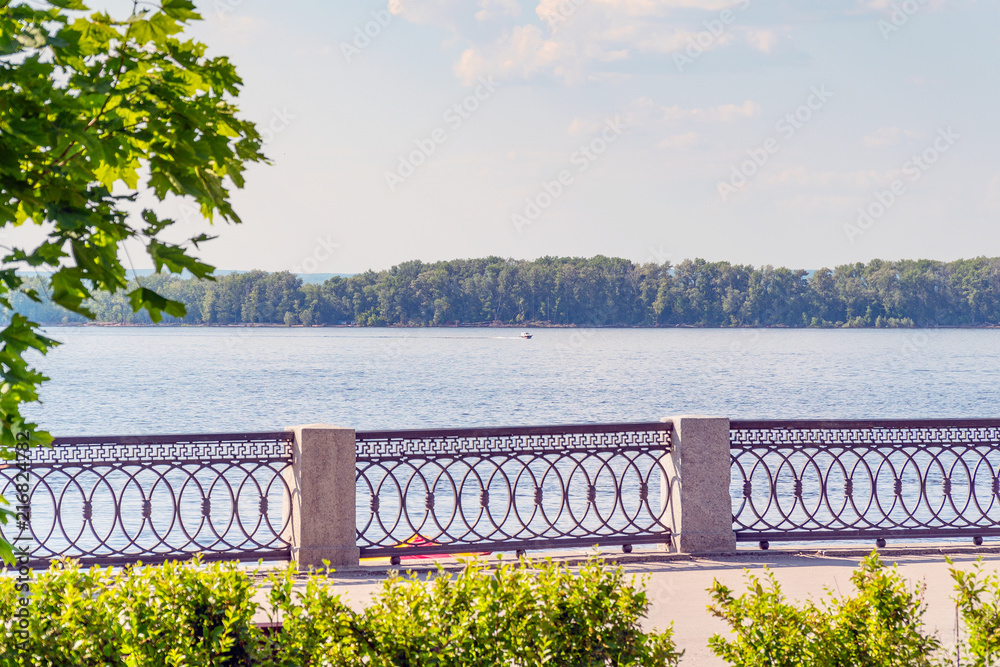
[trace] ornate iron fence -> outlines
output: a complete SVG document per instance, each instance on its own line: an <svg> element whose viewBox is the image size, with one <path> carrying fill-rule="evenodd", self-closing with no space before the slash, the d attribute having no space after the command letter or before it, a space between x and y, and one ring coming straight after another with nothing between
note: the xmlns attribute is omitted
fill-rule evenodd
<svg viewBox="0 0 1000 667"><path fill-rule="evenodd" d="M71 556L86 564L118 565L140 561L151 563L203 554L206 559L289 560L289 544L282 536L289 518L285 509L290 492L282 474L292 463L290 432L120 437L80 437L56 439L53 447L30 450L32 566L44 566L55 557ZM15 497L12 486L17 468L0 468L0 492L9 499ZM17 537L15 523L2 527L7 538Z"/></svg>
<svg viewBox="0 0 1000 667"><path fill-rule="evenodd" d="M358 432L357 437L357 542L363 557L560 548L600 545L629 545L669 542L670 531L664 520L671 489L661 460L670 450L670 423L643 423L633 424L412 431Z"/></svg>
<svg viewBox="0 0 1000 667"><path fill-rule="evenodd" d="M674 481L663 464L672 447L670 422L630 424L357 432L356 537L362 556L416 556L453 553L669 543L669 501ZM85 563L114 564L160 561L203 553L207 559L288 560L291 493L286 475L292 464L291 432L208 435L62 438L51 448L31 449L32 565L43 566L52 558L71 555ZM808 421L731 421L733 525L739 541L777 541L1000 536L1000 419L990 420ZM17 468L0 466L0 493L12 499ZM1 527L6 538L16 537L15 523Z"/></svg>
<svg viewBox="0 0 1000 667"><path fill-rule="evenodd" d="M919 538L972 536L979 544L983 536L1000 535L1000 420L806 421L731 421L732 475L731 491L734 503L734 529L739 541L862 539Z"/></svg>

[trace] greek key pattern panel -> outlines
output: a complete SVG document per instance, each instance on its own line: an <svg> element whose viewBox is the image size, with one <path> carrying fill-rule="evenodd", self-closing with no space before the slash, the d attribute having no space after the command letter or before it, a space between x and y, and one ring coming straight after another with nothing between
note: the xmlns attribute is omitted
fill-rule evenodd
<svg viewBox="0 0 1000 667"><path fill-rule="evenodd" d="M114 463L125 461L201 462L206 461L291 461L293 435L289 432L249 433L206 435L150 436L106 436L57 438L51 447L40 447L31 450L33 465L52 465Z"/></svg>
<svg viewBox="0 0 1000 667"><path fill-rule="evenodd" d="M551 452L617 450L625 448L669 449L672 425L668 423L653 422L633 424L565 426L559 427L527 427L467 429L442 429L415 431L357 432L357 454L359 459L380 459L401 457L473 454L547 453Z"/></svg>
<svg viewBox="0 0 1000 667"><path fill-rule="evenodd" d="M783 422L779 421L747 422L734 421L731 433L731 444L733 448L754 448L764 446L814 447L819 446L883 446L940 444L991 445L1000 442L1000 420L898 420L900 421L868 422L834 421L826 422Z"/></svg>

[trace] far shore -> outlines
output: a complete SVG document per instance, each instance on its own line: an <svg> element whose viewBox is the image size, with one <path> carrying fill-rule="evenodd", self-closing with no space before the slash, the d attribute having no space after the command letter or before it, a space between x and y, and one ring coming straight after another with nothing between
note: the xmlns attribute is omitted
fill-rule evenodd
<svg viewBox="0 0 1000 667"><path fill-rule="evenodd" d="M884 327L866 326L860 327L832 326L791 327L786 325L717 327L686 324L654 326L638 325L557 324L541 322L510 324L497 323L481 324L401 325L403 324L367 326L352 324L288 325L280 323L197 324L177 323L160 323L156 324L85 322L83 323L39 323L43 328L113 327L118 328L267 328L290 329L346 328L361 329L519 329L666 329L742 330L759 329L806 330L939 330L952 329L965 330L1000 329L1000 325L987 324L962 326L950 325L919 327Z"/></svg>

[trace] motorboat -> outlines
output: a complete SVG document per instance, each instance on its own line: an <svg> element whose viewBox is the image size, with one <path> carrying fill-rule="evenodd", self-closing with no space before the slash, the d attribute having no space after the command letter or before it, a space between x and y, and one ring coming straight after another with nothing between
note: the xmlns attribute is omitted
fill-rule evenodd
<svg viewBox="0 0 1000 667"><path fill-rule="evenodd" d="M529 332L525 331L520 334L520 338L525 339L531 339L533 335Z"/></svg>

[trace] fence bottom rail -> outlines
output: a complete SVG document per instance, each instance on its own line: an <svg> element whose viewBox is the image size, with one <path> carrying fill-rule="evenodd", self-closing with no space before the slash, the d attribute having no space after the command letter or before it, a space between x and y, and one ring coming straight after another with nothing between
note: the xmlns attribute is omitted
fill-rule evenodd
<svg viewBox="0 0 1000 667"><path fill-rule="evenodd" d="M379 547L363 547L360 551L361 558L384 557L398 557L448 554L508 552L588 548L600 546L621 546L651 544L668 544L671 540L671 532L655 535L623 535L591 538L513 541L448 544L438 545Z"/></svg>
<svg viewBox="0 0 1000 667"><path fill-rule="evenodd" d="M1000 537L1000 527L935 528L889 529L836 530L822 531L764 531L758 532L736 531L736 542L758 542L762 541L773 542L874 540L927 539L993 537Z"/></svg>

